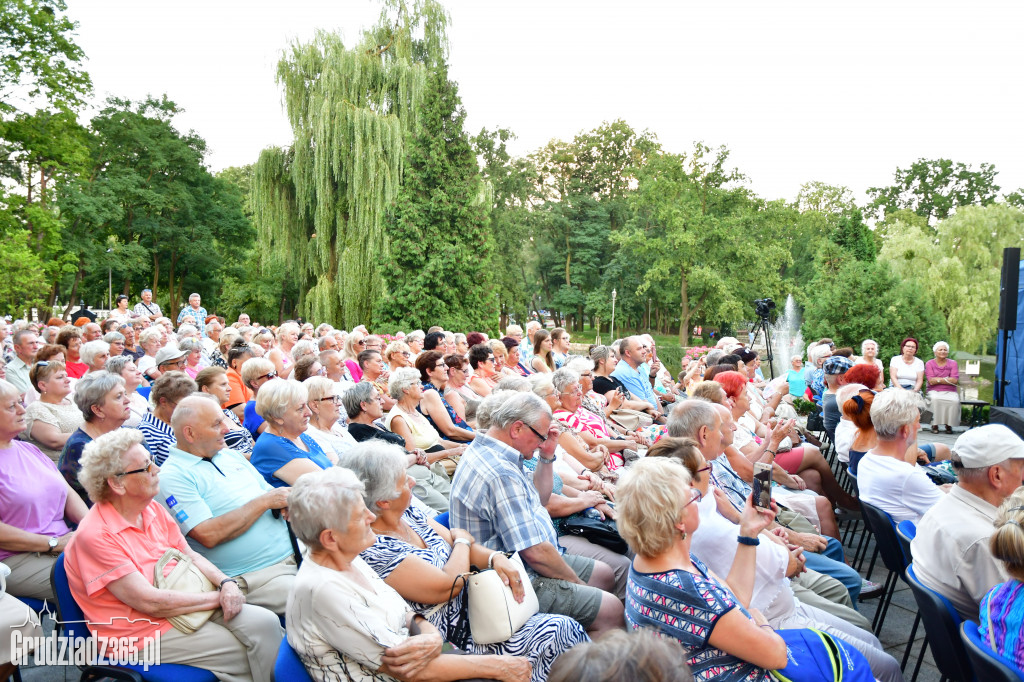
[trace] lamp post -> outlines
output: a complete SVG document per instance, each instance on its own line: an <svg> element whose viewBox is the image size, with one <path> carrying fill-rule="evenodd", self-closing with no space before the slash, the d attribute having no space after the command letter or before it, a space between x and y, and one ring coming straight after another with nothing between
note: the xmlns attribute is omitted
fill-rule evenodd
<svg viewBox="0 0 1024 682"><path fill-rule="evenodd" d="M111 265L108 259L108 311L112 310L112 282ZM112 253L112 249L107 248L106 253Z"/></svg>
<svg viewBox="0 0 1024 682"><path fill-rule="evenodd" d="M613 343L615 339L614 331L615 311L615 305L617 293L616 289L613 288L612 295L612 308L611 323L610 338Z"/></svg>

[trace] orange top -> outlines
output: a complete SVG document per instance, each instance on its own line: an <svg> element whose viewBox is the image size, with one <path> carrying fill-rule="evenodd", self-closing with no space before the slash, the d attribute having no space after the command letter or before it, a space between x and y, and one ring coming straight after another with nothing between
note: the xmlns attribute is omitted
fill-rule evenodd
<svg viewBox="0 0 1024 682"><path fill-rule="evenodd" d="M226 373L231 388L228 400L222 404L222 408L228 408L240 404L244 404L251 400L253 395L251 390L245 386L240 375L233 368L227 368Z"/></svg>

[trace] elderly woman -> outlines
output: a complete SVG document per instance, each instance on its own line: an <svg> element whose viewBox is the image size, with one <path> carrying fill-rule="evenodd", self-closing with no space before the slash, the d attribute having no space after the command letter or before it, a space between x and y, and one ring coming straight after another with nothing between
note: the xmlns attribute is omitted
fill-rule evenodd
<svg viewBox="0 0 1024 682"><path fill-rule="evenodd" d="M422 382L423 393L420 402L419 410L439 434L449 440L458 443L471 442L475 435L473 430L446 399L443 394L448 381L448 367L441 353L436 351L425 351L418 356L415 364Z"/></svg>
<svg viewBox="0 0 1024 682"><path fill-rule="evenodd" d="M199 372L195 378L199 391L212 395L221 406L227 401L231 388L226 371L220 367L213 366L205 368ZM229 431L224 436L226 447L241 453L248 459L251 457L255 442L252 436L232 410L221 407L222 411L226 418Z"/></svg>
<svg viewBox="0 0 1024 682"><path fill-rule="evenodd" d="M592 447L588 446L579 433L570 428L565 422L556 419L552 422L559 430L558 445L580 462L589 470L609 479L614 480L618 475L611 470L612 465L617 468L621 466L621 461L612 463L607 446L599 444ZM536 395L543 399L552 411L564 409L559 401L558 391L553 384L551 376L544 374L536 374L531 379L531 388Z"/></svg>
<svg viewBox="0 0 1024 682"><path fill-rule="evenodd" d="M388 585L366 564L359 554L374 545L377 539L369 524L375 518L362 501L363 487L353 473L341 467L302 476L289 494L289 518L296 534L311 550L297 574L286 617L288 643L294 648L315 682L344 679L393 682L397 679L457 680L479 678L524 682L530 679L530 662L523 657L491 655L458 656L442 653L443 635L424 617L413 612L401 595Z"/></svg>
<svg viewBox="0 0 1024 682"><path fill-rule="evenodd" d="M927 380L930 408L933 414L931 432L937 434L939 425L945 425L946 434L952 434L952 427L960 425L961 409L958 390L959 372L957 362L949 358L949 345L944 341L939 341L933 347L934 358L925 363L925 375Z"/></svg>
<svg viewBox="0 0 1024 682"><path fill-rule="evenodd" d="M469 363L463 355L457 354L451 354L443 358L448 369L448 381L444 390L444 397L452 406L460 418L470 423L467 414L467 401L477 402L483 399L467 384L469 373Z"/></svg>
<svg viewBox="0 0 1024 682"><path fill-rule="evenodd" d="M120 428L131 417L130 402L125 386L125 380L118 375L104 371L91 373L78 382L73 399L84 419L84 423L68 437L58 461L58 468L66 480L82 499L87 499L86 491L79 485L78 476L82 451L87 443L100 436Z"/></svg>
<svg viewBox="0 0 1024 682"><path fill-rule="evenodd" d="M39 398L28 405L25 417L26 440L35 445L55 462L59 460L61 451L70 436L83 422L82 413L69 398L72 392L71 381L66 372L64 363L42 361L33 365L29 373L31 384L39 393Z"/></svg>
<svg viewBox="0 0 1024 682"><path fill-rule="evenodd" d="M81 330L75 327L69 326L65 326L61 330L56 339L56 344L63 346L66 350L66 368L70 377L74 379L78 379L85 375L89 370L89 366L80 359L80 351L83 343Z"/></svg>
<svg viewBox="0 0 1024 682"><path fill-rule="evenodd" d="M271 680L278 644L283 633L274 612L247 604L236 582L189 546L175 521L154 498L159 492L158 467L142 445L139 431L126 429L104 435L86 446L80 478L94 505L82 520L64 558L71 593L82 608L92 632L110 642L124 641L121 655L142 647L148 638L159 636L159 663L181 663L209 670L223 680ZM184 554L219 590L192 592L158 588L153 585L154 567L171 548ZM213 616L190 635L178 631L167 618L212 609Z"/></svg>
<svg viewBox="0 0 1024 682"><path fill-rule="evenodd" d="M505 345L501 340L493 339L486 344L490 348L491 352L495 359L494 361L495 369L499 379L505 376L522 376L508 365L508 351Z"/></svg>
<svg viewBox="0 0 1024 682"><path fill-rule="evenodd" d="M318 355L305 355L296 360L293 371L292 379L301 383L314 376L326 376L326 371L319 361ZM299 342L303 344L308 342Z"/></svg>
<svg viewBox="0 0 1024 682"><path fill-rule="evenodd" d="M411 332L405 337L405 341L408 345L412 353L413 359L420 353L422 352L426 334L421 330L416 330Z"/></svg>
<svg viewBox="0 0 1024 682"><path fill-rule="evenodd" d="M258 441L260 436L267 428L263 418L259 415L256 409L256 397L261 387L266 383L278 377L274 364L269 359L252 357L242 363L240 375L244 386L250 393L250 397L244 406L243 417L243 424L250 432L254 439Z"/></svg>
<svg viewBox="0 0 1024 682"><path fill-rule="evenodd" d="M583 408L584 393L581 383L581 376L575 371L566 367L562 367L551 375L551 382L554 388L557 406L553 410L553 415L559 422L581 438L588 448L594 449L602 445L610 454L608 465L610 470L614 471L624 465L626 457L633 459L638 455L634 449L638 441L631 439L622 439L615 433L609 432L602 419L595 414ZM632 450L627 455L626 450Z"/></svg>
<svg viewBox="0 0 1024 682"><path fill-rule="evenodd" d="M52 461L32 444L17 440L17 436L25 429L25 409L21 404L18 388L0 379L0 520L0 558L12 571L6 579L7 590L11 595L39 599L53 599L49 578L55 558L74 534L66 522L78 523L86 513L85 503L63 478Z"/></svg>
<svg viewBox="0 0 1024 682"><path fill-rule="evenodd" d="M533 345L534 353L531 363L531 368L533 372L540 373L552 373L555 369L555 362L552 351L552 341L550 333L544 329L538 329L535 333L532 341Z"/></svg>
<svg viewBox="0 0 1024 682"><path fill-rule="evenodd" d="M462 333L455 333L454 338L455 348L454 353L465 356L468 352L469 346L467 339L466 334Z"/></svg>
<svg viewBox="0 0 1024 682"><path fill-rule="evenodd" d="M331 467L332 463L316 440L306 434L311 412L308 406L308 393L305 386L297 382L273 379L261 387L256 397L256 411L265 421L267 429L256 443L251 459L253 465L273 487L291 486L302 474Z"/></svg>
<svg viewBox="0 0 1024 682"><path fill-rule="evenodd" d="M126 355L112 357L107 363L106 370L110 373L121 376L125 382L125 388L130 405L131 415L123 426L130 428L137 428L143 417L149 410L149 404L148 399L139 394L137 390L143 381L142 375L137 368L131 356Z"/></svg>
<svg viewBox="0 0 1024 682"><path fill-rule="evenodd" d="M468 359L474 373L468 384L477 395L485 398L492 391L502 376L497 365L496 358L489 345L485 344L479 344L470 348Z"/></svg>
<svg viewBox="0 0 1024 682"><path fill-rule="evenodd" d="M158 324L144 330L139 337L139 344L145 353L137 362L138 369L147 381L155 381L160 375L160 371L156 365L156 355L163 346L166 339L166 331Z"/></svg>
<svg viewBox="0 0 1024 682"><path fill-rule="evenodd" d="M515 374L522 376L528 376L533 373L524 363L520 346L520 342L514 338L506 336L500 340L506 350L505 367Z"/></svg>
<svg viewBox="0 0 1024 682"><path fill-rule="evenodd" d="M270 330L263 328L253 336L252 343L261 347L265 353L269 353L274 348L274 338L273 334Z"/></svg>
<svg viewBox="0 0 1024 682"><path fill-rule="evenodd" d="M242 337L241 333L236 329L232 327L227 327L222 331L216 347L210 355L210 359L213 366L218 366L228 370L227 355L235 340Z"/></svg>
<svg viewBox="0 0 1024 682"><path fill-rule="evenodd" d="M122 355L125 349L125 336L119 332L115 331L112 331L105 334L102 340L109 345L109 356L114 357Z"/></svg>
<svg viewBox="0 0 1024 682"><path fill-rule="evenodd" d="M110 345L102 340L95 340L83 344L80 350L80 358L83 363L87 365L89 372L103 371L106 363L110 356Z"/></svg>
<svg viewBox="0 0 1024 682"><path fill-rule="evenodd" d="M857 473L859 494L861 499L888 513L896 523L911 519L916 525L924 514L947 491L948 486L937 487L917 463L916 439L920 424L920 413L924 403L919 394L902 388L884 390L875 395L869 411L877 442L861 459Z"/></svg>
<svg viewBox="0 0 1024 682"><path fill-rule="evenodd" d="M276 336L277 345L271 348L266 356L273 364L278 376L283 379L289 378L294 362L291 356L291 351L299 339L300 329L298 325L292 322L286 322L277 329Z"/></svg>
<svg viewBox="0 0 1024 682"><path fill-rule="evenodd" d="M342 416L342 391L339 384L323 376L311 376L303 382L308 392L308 404L311 414L306 434L312 437L320 446L332 463L337 464L338 457L356 444L355 440L339 420Z"/></svg>
<svg viewBox="0 0 1024 682"><path fill-rule="evenodd" d="M879 348L877 342L872 339L865 339L861 345L861 356L855 360L855 364L866 364L874 366L878 369L880 373L884 373L884 367L882 361L877 358Z"/></svg>
<svg viewBox="0 0 1024 682"><path fill-rule="evenodd" d="M825 390L825 383L823 366L826 359L832 355L832 349L828 344L814 345L808 352L809 367L805 371L805 382L813 400L817 405L821 406Z"/></svg>
<svg viewBox="0 0 1024 682"><path fill-rule="evenodd" d="M598 431L608 434L604 437L612 438L623 437L628 438L639 444L650 445L656 436L657 427L652 427L646 436L638 425L632 432L612 420L612 415L622 404L622 395L616 392L612 393L613 403L609 403L607 398L594 390L594 382L595 378L594 363L591 359L583 357L575 357L564 366L578 374L580 387L583 393L581 408L586 413L581 418L592 424Z"/></svg>
<svg viewBox="0 0 1024 682"><path fill-rule="evenodd" d="M190 378L194 380L203 367L202 364L202 342L196 338L188 337L183 339L179 343L179 350L189 353L185 358L185 365L183 370Z"/></svg>
<svg viewBox="0 0 1024 682"><path fill-rule="evenodd" d="M349 420L348 431L357 442L364 442L373 439L381 440L401 447L405 452L407 472L415 479L414 495L430 507L441 514L449 509L450 481L441 464L430 466L426 455L421 449L407 450L405 439L401 436L386 429L380 428L375 422L383 417L382 400L378 390L372 385L362 381L343 393L342 400Z"/></svg>
<svg viewBox="0 0 1024 682"><path fill-rule="evenodd" d="M311 357L316 358L319 352L319 349L315 341L306 339L298 341L292 349L290 355L296 363L304 357Z"/></svg>
<svg viewBox="0 0 1024 682"><path fill-rule="evenodd" d="M358 359L359 354L365 350L366 341L363 333L355 330L347 336L342 354L349 375L354 382L359 382L362 378L362 371L359 366ZM388 361L390 364L390 357Z"/></svg>
<svg viewBox="0 0 1024 682"><path fill-rule="evenodd" d="M619 530L637 555L630 570L626 608L627 625L635 629L649 627L665 636L680 640L688 654L687 663L698 680L747 680L766 682L771 679L769 671L787 666L787 645L758 611L747 611L754 588L756 536L773 521L774 513L769 510L759 511L748 501L740 521L740 540L750 539L740 543L726 583L690 553L691 536L701 524L698 507L702 494L690 485L690 475L680 463L660 457L638 461L624 476L618 491Z"/></svg>
<svg viewBox="0 0 1024 682"><path fill-rule="evenodd" d="M916 355L918 348L918 341L912 337L907 337L900 343L901 355L894 356L890 361L889 370L891 386L899 387L916 392L920 392L923 384L925 368L923 363Z"/></svg>
<svg viewBox="0 0 1024 682"><path fill-rule="evenodd" d="M374 544L359 555L384 581L410 603L416 612L427 612L429 620L446 640L452 641L463 628L466 594L463 581L452 586L454 576L470 571L471 564L482 566L488 563L492 550L479 544L464 530L449 530L425 516L421 510L411 506L413 480L406 473L402 451L393 445L366 443L344 455L338 464L353 471L364 484L363 502L377 515L371 526L376 536ZM470 633L465 642L454 642L473 654L500 654L525 657L531 660L534 682L542 682L558 655L588 638L581 625L566 616L536 614L507 641L493 645L475 644ZM493 567L519 600L523 591L519 573L510 560L500 553L493 557Z"/></svg>
<svg viewBox="0 0 1024 682"><path fill-rule="evenodd" d="M446 459L454 460L449 466L452 472L466 447L462 444L442 439L424 414L420 412L420 401L424 392L420 372L412 368L401 368L391 375L388 385L389 394L397 402L385 417L385 427L404 439L406 451L421 450L425 452L428 466Z"/></svg>
<svg viewBox="0 0 1024 682"><path fill-rule="evenodd" d="M169 448L176 444L176 438L170 421L178 402L198 390L196 383L182 371L165 371L153 385L150 393L151 411L144 415L138 427L144 437L144 445L158 465L162 465L169 454Z"/></svg>
<svg viewBox="0 0 1024 682"><path fill-rule="evenodd" d="M412 367L412 352L406 341L396 340L387 345L383 353L383 357L388 369L388 373L393 372L399 368L404 367Z"/></svg>
<svg viewBox="0 0 1024 682"><path fill-rule="evenodd" d="M128 306L129 304L129 298L126 294L121 294L116 297L115 304L115 309L108 314L108 319L116 320L120 323L128 323L132 316Z"/></svg>

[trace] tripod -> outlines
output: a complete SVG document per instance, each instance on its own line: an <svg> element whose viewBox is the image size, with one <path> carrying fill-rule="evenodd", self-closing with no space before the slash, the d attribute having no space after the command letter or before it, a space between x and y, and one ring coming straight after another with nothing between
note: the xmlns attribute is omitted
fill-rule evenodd
<svg viewBox="0 0 1024 682"><path fill-rule="evenodd" d="M753 332L753 337L755 340L759 331L763 331L764 334L767 358L772 380L775 380L775 371L773 361L773 351L771 339L770 319L766 316L761 316Z"/></svg>

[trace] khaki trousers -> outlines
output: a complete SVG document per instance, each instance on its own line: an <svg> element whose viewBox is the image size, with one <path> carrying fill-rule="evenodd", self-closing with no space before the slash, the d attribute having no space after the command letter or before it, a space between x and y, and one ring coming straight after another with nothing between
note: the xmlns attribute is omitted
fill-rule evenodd
<svg viewBox="0 0 1024 682"><path fill-rule="evenodd" d="M15 631L20 632L23 638L42 637L43 633L37 614L26 605L9 594L0 594L0 667L12 661L12 639Z"/></svg>
<svg viewBox="0 0 1024 682"><path fill-rule="evenodd" d="M871 631L871 624L865 617L855 610L848 590L841 582L832 577L808 569L798 577L791 580L791 586L796 597L802 602L845 620L853 625L864 630Z"/></svg>
<svg viewBox="0 0 1024 682"><path fill-rule="evenodd" d="M2 560L11 570L11 574L7 577L7 592L17 597L28 597L43 600L54 600L54 595L50 581L51 573L57 557L45 554L33 553L19 553Z"/></svg>
<svg viewBox="0 0 1024 682"><path fill-rule="evenodd" d="M246 596L246 602L269 610L280 616L284 615L288 597L291 591L297 570L297 566L293 557L289 557L285 560L258 570L248 572L235 577L241 590Z"/></svg>

